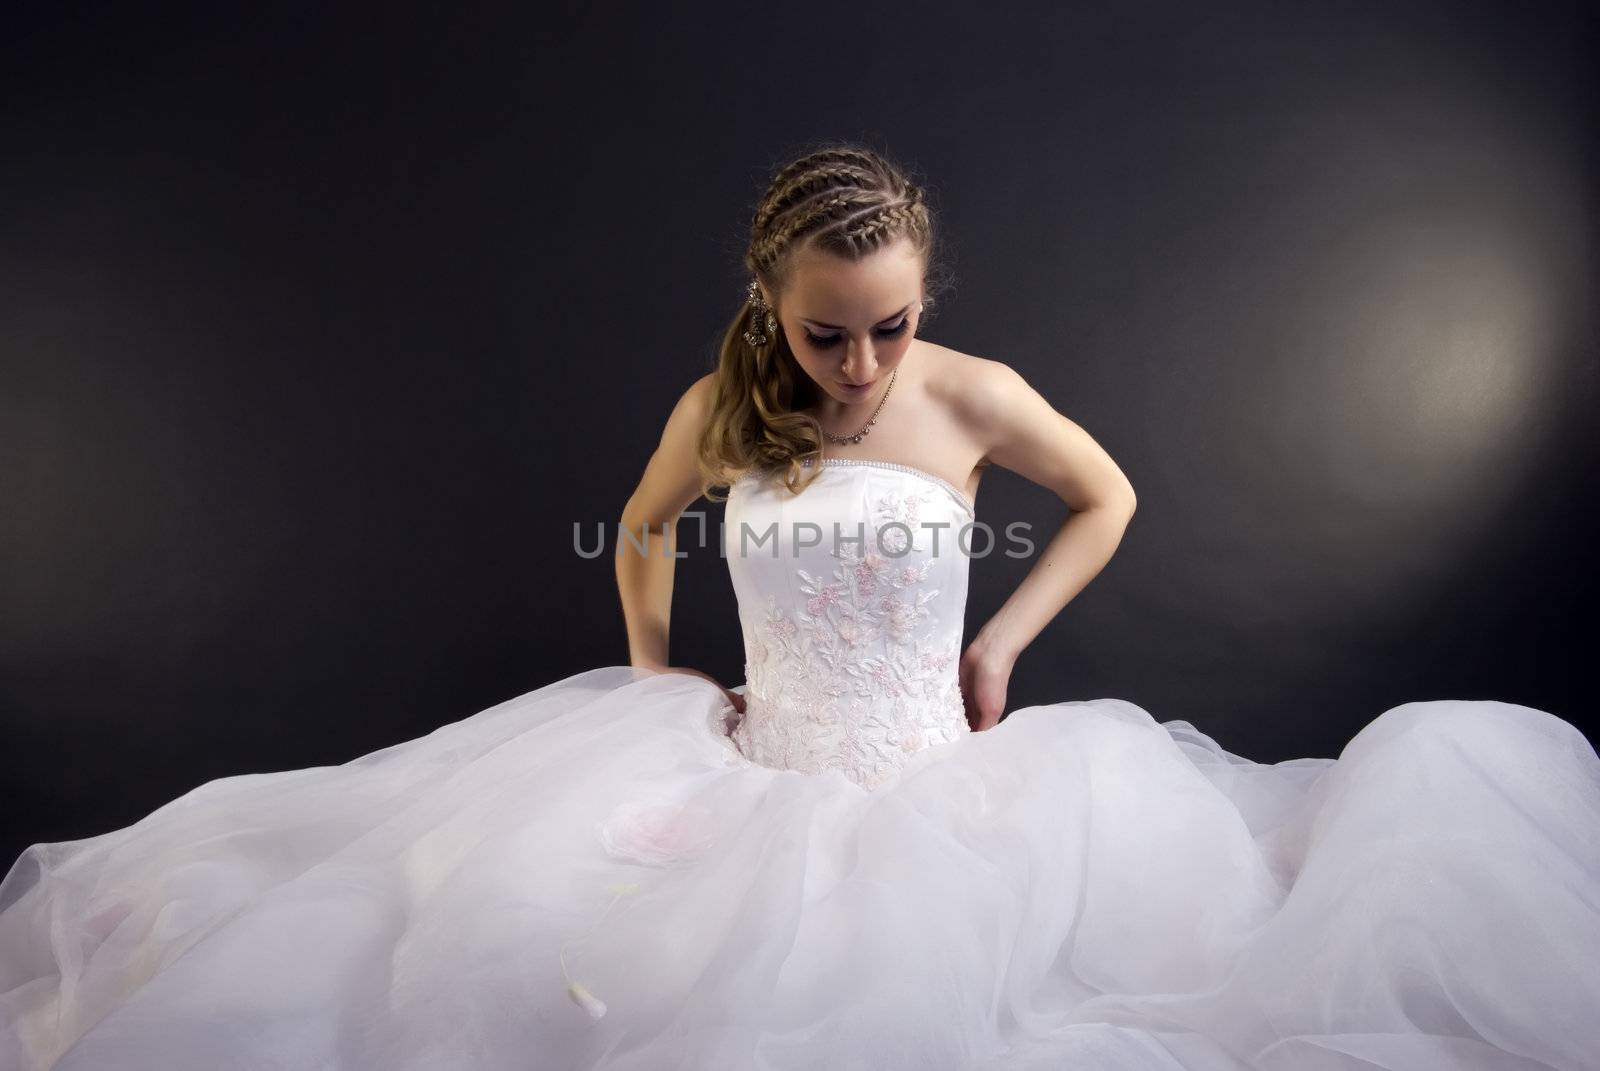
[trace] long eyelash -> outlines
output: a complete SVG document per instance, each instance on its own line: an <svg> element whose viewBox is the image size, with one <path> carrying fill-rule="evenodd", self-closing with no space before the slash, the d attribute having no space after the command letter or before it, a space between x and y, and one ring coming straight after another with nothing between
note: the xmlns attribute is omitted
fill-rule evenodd
<svg viewBox="0 0 1600 1071"><path fill-rule="evenodd" d="M811 345L818 348L826 348L837 344L843 336L832 336L825 338L820 338L812 334L808 329L803 329L806 341ZM895 327L888 329L877 329L875 333L884 338L892 338L897 337L905 332L909 325L909 316Z"/></svg>

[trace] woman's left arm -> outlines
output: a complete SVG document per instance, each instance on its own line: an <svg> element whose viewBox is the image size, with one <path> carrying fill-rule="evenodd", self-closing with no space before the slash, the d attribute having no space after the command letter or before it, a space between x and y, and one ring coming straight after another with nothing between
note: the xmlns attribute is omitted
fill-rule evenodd
<svg viewBox="0 0 1600 1071"><path fill-rule="evenodd" d="M1132 485L1110 456L1078 425L1058 412L1013 369L999 362L983 360L975 367L974 389L965 394L963 420L986 449L985 458L1055 492L1072 512L1044 548L1031 570L993 617L978 632L962 657L960 672L970 723L975 731L987 730L1001 719L1010 672L1020 654L1044 628L1106 565L1121 541L1137 505Z"/></svg>

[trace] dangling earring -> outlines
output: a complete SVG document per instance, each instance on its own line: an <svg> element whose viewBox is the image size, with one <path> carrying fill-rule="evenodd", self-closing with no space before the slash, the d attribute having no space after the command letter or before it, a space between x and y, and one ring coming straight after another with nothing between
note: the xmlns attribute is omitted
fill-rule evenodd
<svg viewBox="0 0 1600 1071"><path fill-rule="evenodd" d="M747 301L755 311L754 317L755 327L745 332L743 336L745 342L753 348L761 348L771 343L775 337L778 322L761 296L758 281L752 280L747 287ZM760 330L764 326L765 331Z"/></svg>

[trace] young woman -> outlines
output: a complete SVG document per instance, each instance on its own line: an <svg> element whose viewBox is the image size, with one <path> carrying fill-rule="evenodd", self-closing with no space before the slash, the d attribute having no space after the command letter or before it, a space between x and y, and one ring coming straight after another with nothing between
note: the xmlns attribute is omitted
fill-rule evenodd
<svg viewBox="0 0 1600 1071"><path fill-rule="evenodd" d="M846 145L800 158L777 174L752 220L747 300L727 333L717 370L683 393L623 517L626 540L616 560L632 663L588 670L347 765L213 780L122 831L27 850L0 886L0 1068L1187 1068L1562 1068L1591 1067L1600 1027L1600 760L1578 729L1548 712L1496 701L1417 701L1383 712L1333 758L1259 764L1230 753L1186 721L1161 722L1124 700L1064 701L1003 712L1009 671L1051 617L1105 565L1134 513L1134 490L1104 450L1005 367L918 339L935 266L933 225L919 188L881 155ZM723 544L738 600L747 678L737 689L669 660L673 520L716 487L727 487ZM970 558L1015 547L974 523L980 469L994 463L1053 489L1073 511L1001 610L961 646Z"/></svg>

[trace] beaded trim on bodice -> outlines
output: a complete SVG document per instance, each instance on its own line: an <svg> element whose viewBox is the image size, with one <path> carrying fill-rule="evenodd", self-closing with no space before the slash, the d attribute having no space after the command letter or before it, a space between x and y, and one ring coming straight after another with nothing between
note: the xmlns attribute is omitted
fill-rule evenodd
<svg viewBox="0 0 1600 1071"><path fill-rule="evenodd" d="M824 458L822 464L824 468L842 466L863 466L907 473L940 486L949 492L965 510L970 517L975 515L975 507L969 496L950 481L919 468L899 463L867 459L831 457ZM803 468L810 468L814 467L809 460L801 463Z"/></svg>
<svg viewBox="0 0 1600 1071"><path fill-rule="evenodd" d="M797 497L767 472L745 475L730 488L724 527L724 549L736 591L746 652L746 709L730 736L742 757L762 765L811 773L835 769L866 789L885 783L925 748L955 741L969 731L958 676L969 561L956 536L975 516L969 499L949 482L910 466L859 459L823 459L823 472Z"/></svg>

